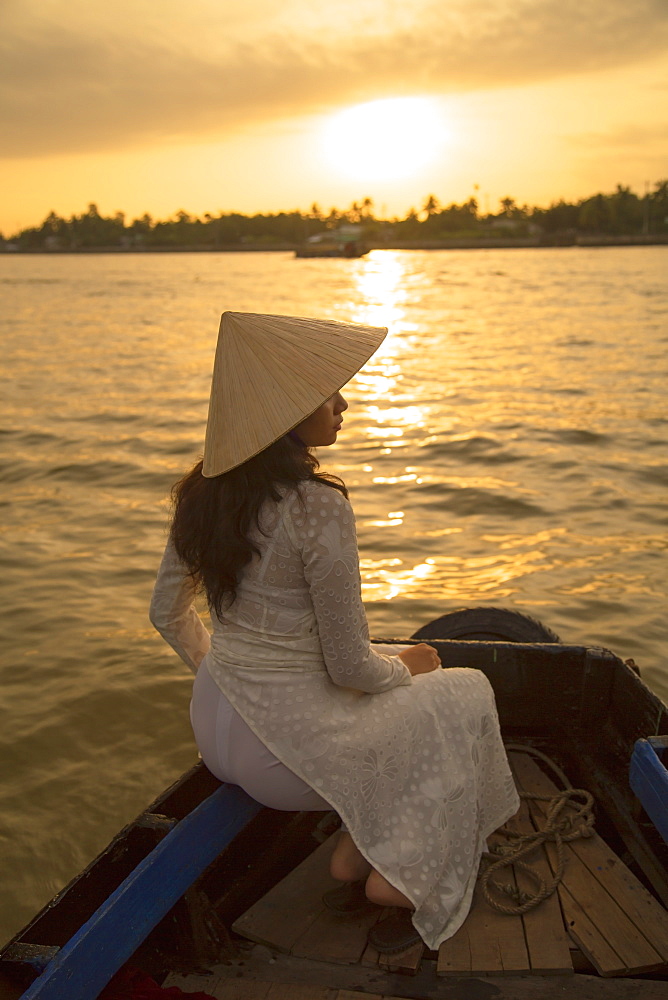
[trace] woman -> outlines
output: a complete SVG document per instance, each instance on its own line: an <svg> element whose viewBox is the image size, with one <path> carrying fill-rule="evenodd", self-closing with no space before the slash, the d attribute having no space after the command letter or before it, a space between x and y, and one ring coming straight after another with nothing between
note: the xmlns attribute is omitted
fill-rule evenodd
<svg viewBox="0 0 668 1000"><path fill-rule="evenodd" d="M400 950L419 937L432 949L456 931L467 914L485 838L517 810L518 800L501 741L492 691L483 673L468 669L441 670L436 652L426 644L404 647L371 647L361 597L354 517L342 481L321 474L309 448L334 444L348 406L339 390L378 348L387 330L299 318L225 312L222 318L214 369L204 459L174 488L175 516L152 600L151 621L196 674L191 709L194 734L204 761L217 777L240 785L261 803L279 809L336 809L345 824L332 858L331 874L345 884L328 902L340 911L354 911L362 891L371 902L403 908L404 920L383 920L369 935L374 946L384 951ZM198 585L206 590L214 633L210 637L191 603Z"/></svg>

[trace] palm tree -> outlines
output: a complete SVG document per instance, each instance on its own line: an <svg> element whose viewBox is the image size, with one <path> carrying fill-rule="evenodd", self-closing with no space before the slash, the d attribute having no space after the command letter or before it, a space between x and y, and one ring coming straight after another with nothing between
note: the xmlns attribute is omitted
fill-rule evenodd
<svg viewBox="0 0 668 1000"><path fill-rule="evenodd" d="M365 197L362 202L361 209L361 218L365 220L369 220L373 218L372 212L373 206L373 200L369 197Z"/></svg>
<svg viewBox="0 0 668 1000"><path fill-rule="evenodd" d="M424 211L429 218L440 210L440 206L438 199L432 194L430 194L424 204L422 211Z"/></svg>
<svg viewBox="0 0 668 1000"><path fill-rule="evenodd" d="M516 208L516 204L514 198L507 196L500 200L500 204L503 210L503 214L508 218L511 218Z"/></svg>

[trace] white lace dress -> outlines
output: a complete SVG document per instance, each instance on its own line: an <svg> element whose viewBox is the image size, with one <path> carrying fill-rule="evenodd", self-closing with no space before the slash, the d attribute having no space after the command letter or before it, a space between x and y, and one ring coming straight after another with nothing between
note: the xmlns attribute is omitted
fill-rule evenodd
<svg viewBox="0 0 668 1000"><path fill-rule="evenodd" d="M192 605L193 587L170 542L166 548L152 600L151 621L194 672L204 657L214 680L244 720L273 754L327 800L342 818L364 857L415 904L414 925L431 949L456 932L468 913L480 858L487 836L516 812L519 802L500 736L493 693L484 673L466 668L439 670L412 678L399 657L378 654L370 644L362 601L354 518L349 502L336 490L320 483L307 483L299 496L293 492L262 510L261 531L254 536L261 553L245 569L236 600L220 621L214 616L211 638Z"/></svg>

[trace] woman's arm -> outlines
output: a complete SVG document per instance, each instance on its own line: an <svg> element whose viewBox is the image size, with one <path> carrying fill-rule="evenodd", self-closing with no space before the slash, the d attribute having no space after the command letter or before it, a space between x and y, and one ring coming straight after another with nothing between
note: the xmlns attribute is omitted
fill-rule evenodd
<svg viewBox="0 0 668 1000"><path fill-rule="evenodd" d="M195 587L183 564L178 557L171 540L167 544L159 570L150 606L149 617L152 624L192 671L196 673L200 664L210 647L210 635L197 613L193 603Z"/></svg>
<svg viewBox="0 0 668 1000"><path fill-rule="evenodd" d="M326 668L334 683L370 693L378 693L412 682L411 673L399 656L387 656L376 652L370 644L367 620L361 597L361 586L354 516L349 502L336 490L326 486L315 485L303 489L305 511L297 499L293 500L288 513L303 560L305 573L316 617Z"/></svg>

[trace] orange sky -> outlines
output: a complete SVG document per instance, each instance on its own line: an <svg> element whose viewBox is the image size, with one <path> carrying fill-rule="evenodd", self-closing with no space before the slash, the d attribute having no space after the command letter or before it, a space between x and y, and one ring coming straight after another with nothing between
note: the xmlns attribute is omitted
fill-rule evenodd
<svg viewBox="0 0 668 1000"><path fill-rule="evenodd" d="M500 197L544 205L559 198L576 199L626 183L638 192L668 174L668 6L664 0L454 0L340 0L334 5L302 0L120 0L3 0L0 10L1 231L6 235L41 221L51 209L65 216L81 212L94 200L104 215L124 210L129 220L145 211L165 219L181 208L190 212L307 210L315 200L326 210L371 196L379 215L403 215L412 207L420 208L430 193L446 204L476 195L483 209L497 210ZM333 117L346 108L393 98L421 99L412 104L377 105L360 121L349 120L333 133Z"/></svg>

